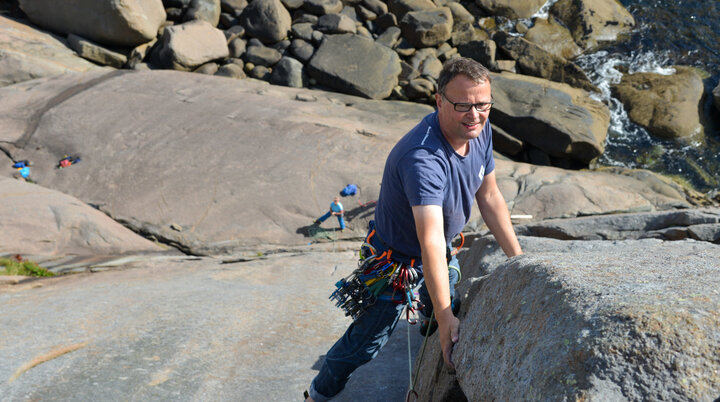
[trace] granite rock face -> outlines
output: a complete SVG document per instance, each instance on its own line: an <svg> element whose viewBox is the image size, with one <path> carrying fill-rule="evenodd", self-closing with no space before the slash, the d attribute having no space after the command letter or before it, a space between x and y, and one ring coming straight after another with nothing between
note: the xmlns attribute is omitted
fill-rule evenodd
<svg viewBox="0 0 720 402"><path fill-rule="evenodd" d="M720 248L707 242L685 241L669 242L652 239L617 241L567 241L520 238L526 254L498 265L484 276L470 278L460 292L466 296L461 313L461 337L452 354L458 373L454 378L443 368L436 338L428 345L417 387L419 394L431 395L426 400L443 400L442 395L461 395L472 401L536 399L541 400L690 400L713 401L720 392L720 335L717 329L720 324ZM485 246L485 255L503 261L502 251ZM469 274L476 260L466 260L462 273ZM483 246L477 240L471 248Z"/></svg>
<svg viewBox="0 0 720 402"><path fill-rule="evenodd" d="M106 45L127 46L132 47L151 40L156 37L158 29L167 17L161 0L79 0L66 3L59 7L55 1L49 0L19 0L20 7L27 15L32 22L51 31L67 34L72 33Z"/></svg>

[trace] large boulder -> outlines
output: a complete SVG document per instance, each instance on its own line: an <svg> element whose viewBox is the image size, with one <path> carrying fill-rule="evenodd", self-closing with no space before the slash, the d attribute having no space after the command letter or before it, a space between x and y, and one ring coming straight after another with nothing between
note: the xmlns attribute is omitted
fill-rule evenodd
<svg viewBox="0 0 720 402"><path fill-rule="evenodd" d="M274 43L286 38L291 29L292 21L291 16L280 0L253 0L243 11L238 18L240 22L245 28L248 34L265 42Z"/></svg>
<svg viewBox="0 0 720 402"><path fill-rule="evenodd" d="M702 113L702 101L704 93L704 86L701 78L694 68L682 66L675 66L675 73L671 75L664 75L657 73L644 73L624 74L619 84L612 85L612 92L624 105L631 120L647 129L651 133L662 138L671 139L691 136L702 132L703 128L700 122L700 117Z"/></svg>
<svg viewBox="0 0 720 402"><path fill-rule="evenodd" d="M433 108L426 105L390 101L378 102L341 94L276 86L252 80L240 80L167 70L140 71L119 70L107 75L67 76L0 88L0 140L15 159L33 160L33 177L38 183L79 198L142 233L194 254L213 254L265 247L298 245L339 236L331 227L312 226L312 221L325 212L333 197L349 183L357 184L360 190L355 198L343 199L349 228L342 236L361 236L373 211L372 204L361 205L377 199L384 158L394 143ZM82 156L82 162L65 169L54 169L64 154Z"/></svg>
<svg viewBox="0 0 720 402"><path fill-rule="evenodd" d="M571 34L567 28L558 22L554 17L547 19L539 18L533 19L533 25L524 36L525 39L539 46L546 51L559 57L570 60L581 54L583 50L575 43Z"/></svg>
<svg viewBox="0 0 720 402"><path fill-rule="evenodd" d="M73 33L103 44L121 46L132 47L151 40L157 36L158 29L167 17L161 0L78 0L58 6L57 2L50 0L19 0L20 7L27 15L31 21L41 27L57 32L65 34Z"/></svg>
<svg viewBox="0 0 720 402"><path fill-rule="evenodd" d="M396 16L398 20L402 20L406 13L416 11L428 11L433 10L437 8L436 4L429 0L389 0L387 3L390 13Z"/></svg>
<svg viewBox="0 0 720 402"><path fill-rule="evenodd" d="M490 118L493 123L504 129L510 134L554 157L571 159L587 164L594 158L602 154L610 119L608 108L601 103L590 98L586 91L543 79L504 72L500 74L492 74L493 97L495 102Z"/></svg>
<svg viewBox="0 0 720 402"><path fill-rule="evenodd" d="M204 20L194 20L181 24L171 26L165 29L152 55L151 61L163 67L185 71L189 71L209 61L228 57L229 51L225 37L222 31L212 26Z"/></svg>
<svg viewBox="0 0 720 402"><path fill-rule="evenodd" d="M720 365L718 329L720 325L720 294L716 291L720 283L720 249L716 245L692 241L665 242L653 239L617 241L563 241L548 239L520 238L525 254L501 264L489 264L489 269L478 272L475 268L486 259L506 260L496 243L477 240L470 249L479 259L465 261L463 268L464 281L457 292L466 296L462 306L460 340L454 347L453 357L457 370L456 377L449 375L442 365L437 336L431 337L420 366L416 389L420 395L432 395L427 400L441 401L444 395L456 395L456 400L525 400L529 399L568 400L714 400L720 392L720 381L715 373Z"/></svg>
<svg viewBox="0 0 720 402"><path fill-rule="evenodd" d="M617 40L619 34L629 32L635 25L634 19L618 0L559 0L551 6L550 13L558 18L570 31L577 44L585 49L592 49L605 42L611 42Z"/></svg>
<svg viewBox="0 0 720 402"><path fill-rule="evenodd" d="M164 248L132 232L106 215L71 196L36 185L0 176L0 197L3 201L0 206L0 255L16 254L48 257L76 255L86 256L95 255L118 255L130 253L161 252Z"/></svg>
<svg viewBox="0 0 720 402"><path fill-rule="evenodd" d="M558 168L505 161L496 159L496 174L498 185L513 215L530 215L533 221L556 218L564 218L625 212L647 212L690 207L692 203L685 194L685 190L671 180L645 170L589 171L571 171ZM471 220L467 229L472 230L479 230L481 221Z"/></svg>
<svg viewBox="0 0 720 402"><path fill-rule="evenodd" d="M565 83L571 86L593 92L601 92L588 78L584 71L573 63L561 57L547 51L540 46L521 37L510 35L504 32L499 32L492 37L498 47L516 61L516 67L519 73Z"/></svg>
<svg viewBox="0 0 720 402"><path fill-rule="evenodd" d="M453 18L449 8L444 7L431 10L421 11L414 11L406 13L400 22L400 26L402 30L403 36L412 45L417 48L423 48L436 46L450 39L453 25Z"/></svg>
<svg viewBox="0 0 720 402"><path fill-rule="evenodd" d="M367 38L350 34L343 35L328 35L314 54L307 66L308 74L324 86L346 93L374 99L383 99L389 96L398 82L398 76L401 70L399 56L392 50Z"/></svg>
<svg viewBox="0 0 720 402"><path fill-rule="evenodd" d="M22 23L0 16L0 73L0 87L38 78L62 74L68 72L82 72L100 70L100 67L79 57L67 47L67 42L51 34L40 31Z"/></svg>
<svg viewBox="0 0 720 402"><path fill-rule="evenodd" d="M545 0L476 0L476 4L483 9L490 15L494 15L503 16L511 19L526 18L530 18L533 14L537 13L546 2Z"/></svg>
<svg viewBox="0 0 720 402"><path fill-rule="evenodd" d="M128 58L126 54L112 50L86 39L70 33L67 38L68 45L72 49L79 55L84 58L95 62L102 65L110 66L116 68L122 68L127 64Z"/></svg>

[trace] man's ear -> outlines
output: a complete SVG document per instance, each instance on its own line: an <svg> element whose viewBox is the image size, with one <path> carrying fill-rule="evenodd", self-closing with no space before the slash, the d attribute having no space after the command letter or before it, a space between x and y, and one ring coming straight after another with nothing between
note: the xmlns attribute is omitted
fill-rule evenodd
<svg viewBox="0 0 720 402"><path fill-rule="evenodd" d="M435 96L436 103L436 107L438 108L440 107L441 99L441 95L440 93L436 93Z"/></svg>

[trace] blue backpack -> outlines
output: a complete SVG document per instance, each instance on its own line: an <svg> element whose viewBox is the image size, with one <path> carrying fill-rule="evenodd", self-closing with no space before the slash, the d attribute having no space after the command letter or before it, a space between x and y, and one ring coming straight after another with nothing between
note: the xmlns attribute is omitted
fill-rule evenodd
<svg viewBox="0 0 720 402"><path fill-rule="evenodd" d="M354 184L348 184L342 191L341 189L340 195L343 197L355 195L357 192L357 186Z"/></svg>

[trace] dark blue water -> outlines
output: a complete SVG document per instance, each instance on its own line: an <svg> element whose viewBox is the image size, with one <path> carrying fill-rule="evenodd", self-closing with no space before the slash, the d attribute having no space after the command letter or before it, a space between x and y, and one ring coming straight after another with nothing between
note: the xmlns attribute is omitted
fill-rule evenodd
<svg viewBox="0 0 720 402"><path fill-rule="evenodd" d="M720 80L720 3L716 0L656 0L652 1L632 0L620 0L635 18L636 28L620 42L605 47L593 54L582 56L577 62L604 92L603 99L611 105L612 120L606 145L606 151L597 162L602 165L644 168L684 179L703 192L718 191L720 184L720 115L714 105L711 92ZM609 83L619 81L623 69L633 72L652 72L671 73L673 64L693 66L703 71L706 96L703 108L705 135L689 141L677 141L661 140L650 135L642 128L629 121L621 104L609 96Z"/></svg>

